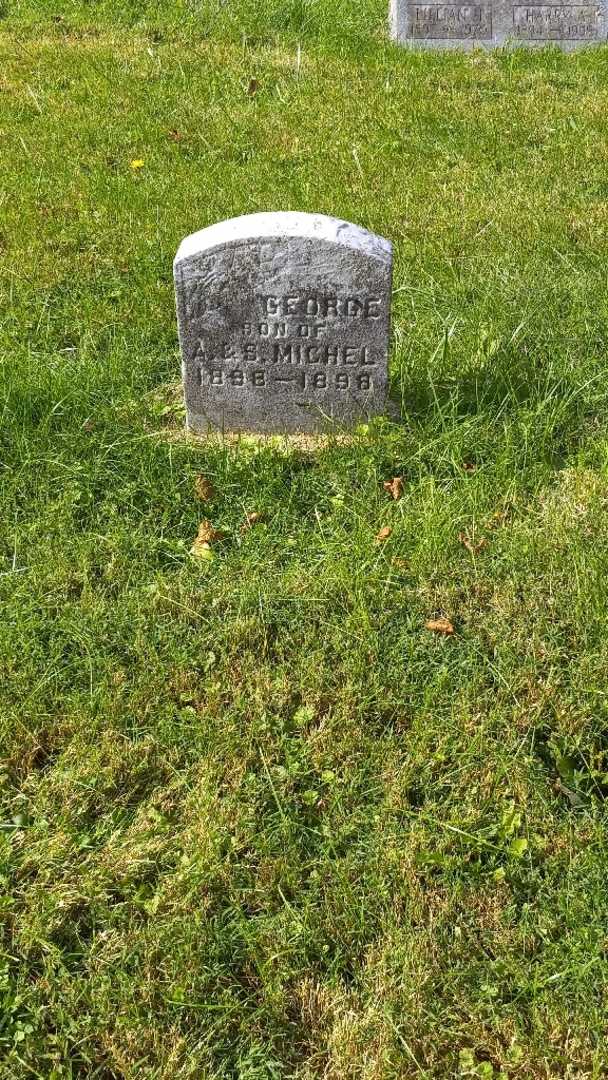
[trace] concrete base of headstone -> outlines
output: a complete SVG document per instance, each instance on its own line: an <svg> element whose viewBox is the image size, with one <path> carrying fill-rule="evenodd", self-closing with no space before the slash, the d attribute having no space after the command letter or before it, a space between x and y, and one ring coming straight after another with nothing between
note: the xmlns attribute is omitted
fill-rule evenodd
<svg viewBox="0 0 608 1080"><path fill-rule="evenodd" d="M385 411L388 387L388 353L392 278L392 249L389 242L347 222L318 215L284 212L251 215L216 224L183 240L173 264L188 428L195 432L312 433L351 427Z"/></svg>
<svg viewBox="0 0 608 1080"><path fill-rule="evenodd" d="M438 49L471 49L475 47L519 46L538 47L553 45L569 52L586 45L599 44L606 41L608 34L608 0L602 0L598 3L549 3L536 1L521 3L516 0L484 0L480 3L417 3L413 0L390 0L390 22L392 38L411 47Z"/></svg>

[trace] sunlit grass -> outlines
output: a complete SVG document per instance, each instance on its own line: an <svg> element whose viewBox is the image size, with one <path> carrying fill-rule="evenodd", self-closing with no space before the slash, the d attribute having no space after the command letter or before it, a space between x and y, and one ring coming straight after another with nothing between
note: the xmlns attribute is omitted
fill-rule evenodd
<svg viewBox="0 0 608 1080"><path fill-rule="evenodd" d="M608 470L607 407L608 53L410 54L385 42L383 3L188 4L20 0L0 24L2 507L0 659L2 746L2 1077L389 1079L413 1076L600 1077L606 1067L606 614ZM279 441L204 442L184 437L170 264L181 237L220 218L270 208L334 213L388 236L396 250L392 382L404 416L316 446ZM201 562L189 553L203 517L226 535ZM194 491L201 473L216 491L204 504ZM434 635L424 624L450 619L455 635ZM403 497L393 501L382 484L403 476Z"/></svg>

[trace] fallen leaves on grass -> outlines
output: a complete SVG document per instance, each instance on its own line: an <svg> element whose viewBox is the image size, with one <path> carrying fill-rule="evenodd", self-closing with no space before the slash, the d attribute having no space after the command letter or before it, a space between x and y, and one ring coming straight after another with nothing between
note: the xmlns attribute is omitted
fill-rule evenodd
<svg viewBox="0 0 608 1080"><path fill-rule="evenodd" d="M184 139L184 135L179 131L175 129L171 129L168 133L168 138L172 141L176 142L176 143L180 142Z"/></svg>
<svg viewBox="0 0 608 1080"><path fill-rule="evenodd" d="M392 532L392 528L388 526L385 526L378 532L375 538L375 542L378 544L385 542L390 536Z"/></svg>
<svg viewBox="0 0 608 1080"><path fill-rule="evenodd" d="M437 617L439 618L428 620L425 624L425 628L428 630L441 635L448 636L454 635L455 631L453 623L447 617Z"/></svg>
<svg viewBox="0 0 608 1080"><path fill-rule="evenodd" d="M197 559L207 560L212 558L211 544L216 541L223 539L224 535L220 530L215 529L211 522L205 519L199 525L197 537L195 539L190 550L191 554Z"/></svg>
<svg viewBox="0 0 608 1080"><path fill-rule="evenodd" d="M258 512L246 512L246 518L245 523L241 526L242 531L246 531L262 521L263 519L263 514Z"/></svg>
<svg viewBox="0 0 608 1080"><path fill-rule="evenodd" d="M210 521L205 519L200 523L196 542L205 542L209 543L220 540L224 538L224 533L220 530L216 529Z"/></svg>
<svg viewBox="0 0 608 1080"><path fill-rule="evenodd" d="M398 476L389 481L385 481L383 485L385 491L396 501L402 497L404 490L404 485L403 478Z"/></svg>
<svg viewBox="0 0 608 1080"><path fill-rule="evenodd" d="M203 474L199 474L195 479L194 486L197 497L202 501L210 501L214 498L215 492L213 485Z"/></svg>
<svg viewBox="0 0 608 1080"><path fill-rule="evenodd" d="M483 537L475 542L463 532L460 532L458 538L459 542L468 550L471 555L475 556L488 545L487 538Z"/></svg>

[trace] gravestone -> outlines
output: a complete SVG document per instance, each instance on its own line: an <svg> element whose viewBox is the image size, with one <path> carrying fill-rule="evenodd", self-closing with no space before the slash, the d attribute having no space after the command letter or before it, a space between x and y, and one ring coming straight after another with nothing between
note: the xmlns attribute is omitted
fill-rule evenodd
<svg viewBox="0 0 608 1080"><path fill-rule="evenodd" d="M272 433L325 431L333 426L353 425L385 410L388 385L388 355L393 253L389 242L354 225L321 215L282 212L256 214L218 223L183 240L173 265L188 428L193 431L262 432Z"/></svg>
<svg viewBox="0 0 608 1080"><path fill-rule="evenodd" d="M608 1L569 3L531 1L523 4L515 0L484 0L480 3L419 3L414 0L391 0L390 18L392 35L397 41L414 46L436 48L471 48L475 46L524 45L532 47L553 44L567 51L586 45L605 41L608 33Z"/></svg>

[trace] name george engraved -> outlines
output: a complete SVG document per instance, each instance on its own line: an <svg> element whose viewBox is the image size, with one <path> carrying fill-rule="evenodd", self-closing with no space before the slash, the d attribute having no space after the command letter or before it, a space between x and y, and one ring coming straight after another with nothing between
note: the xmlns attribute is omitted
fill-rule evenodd
<svg viewBox="0 0 608 1080"><path fill-rule="evenodd" d="M448 39L470 39L477 40L490 39L492 35L492 12L490 3L483 4L438 4L412 5L410 9L411 36L415 38Z"/></svg>
<svg viewBox="0 0 608 1080"><path fill-rule="evenodd" d="M593 40L599 36L599 10L596 4L572 4L544 5L514 5L513 10L514 35L519 39L528 40Z"/></svg>
<svg viewBox="0 0 608 1080"><path fill-rule="evenodd" d="M317 296L287 295L285 296L261 296L256 298L262 317L295 317L300 318L313 317L330 320L347 319L378 320L383 317L383 300L377 297L334 296ZM226 301L225 295L209 289L206 280L194 280L186 286L185 293L186 310L189 318L200 320L211 313L221 310Z"/></svg>
<svg viewBox="0 0 608 1080"><path fill-rule="evenodd" d="M379 319L382 314L382 299L375 297L366 298L327 296L311 296L305 297L292 295L283 297L269 296L261 298L265 315L286 317L291 316L303 317L310 316L323 319L344 318Z"/></svg>

